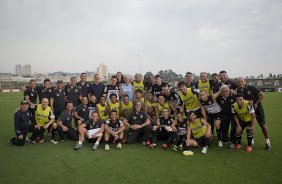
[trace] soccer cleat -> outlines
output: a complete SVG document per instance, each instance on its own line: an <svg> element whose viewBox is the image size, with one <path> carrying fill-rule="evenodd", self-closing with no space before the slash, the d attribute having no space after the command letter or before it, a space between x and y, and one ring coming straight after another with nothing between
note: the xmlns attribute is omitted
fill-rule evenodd
<svg viewBox="0 0 282 184"><path fill-rule="evenodd" d="M254 138L253 138L251 143L252 147L256 147L255 146Z"/></svg>
<svg viewBox="0 0 282 184"><path fill-rule="evenodd" d="M146 146L146 142L144 140L141 144L144 146Z"/></svg>
<svg viewBox="0 0 282 184"><path fill-rule="evenodd" d="M49 141L53 144L58 144L58 142L54 140Z"/></svg>
<svg viewBox="0 0 282 184"><path fill-rule="evenodd" d="M236 150L241 149L241 144L236 144L235 149L238 149Z"/></svg>
<svg viewBox="0 0 282 184"><path fill-rule="evenodd" d="M150 146L151 144L150 140L147 140L146 143L147 146Z"/></svg>
<svg viewBox="0 0 282 184"><path fill-rule="evenodd" d="M183 145L181 145L183 144L179 145L178 150L181 150L179 151L183 150Z"/></svg>
<svg viewBox="0 0 282 184"><path fill-rule="evenodd" d="M247 152L251 152L252 151L252 147L250 146L246 146L246 150Z"/></svg>
<svg viewBox="0 0 282 184"><path fill-rule="evenodd" d="M36 142L34 141L29 142L32 144L36 144Z"/></svg>
<svg viewBox="0 0 282 184"><path fill-rule="evenodd" d="M78 142L74 148L74 150L79 150L83 148L83 145L82 144L78 144Z"/></svg>
<svg viewBox="0 0 282 184"><path fill-rule="evenodd" d="M151 143L149 147L151 148L155 148L157 145L154 143L152 143L152 145Z"/></svg>
<svg viewBox="0 0 282 184"><path fill-rule="evenodd" d="M178 146L174 144L172 144L171 147L172 150L177 151L178 151Z"/></svg>
<svg viewBox="0 0 282 184"><path fill-rule="evenodd" d="M12 139L14 139L13 135L12 137L10 137L9 141L9 145L10 145L14 144L12 143Z"/></svg>
<svg viewBox="0 0 282 184"><path fill-rule="evenodd" d="M27 136L25 140L26 142L30 142L30 140Z"/></svg>
<svg viewBox="0 0 282 184"><path fill-rule="evenodd" d="M98 148L99 144L94 144L92 148L93 151L96 151Z"/></svg>
<svg viewBox="0 0 282 184"><path fill-rule="evenodd" d="M194 153L190 150L186 150L188 151L183 151L183 155L188 156L192 156L193 154Z"/></svg>
<svg viewBox="0 0 282 184"><path fill-rule="evenodd" d="M222 147L223 145L222 141L218 141L218 147Z"/></svg>
<svg viewBox="0 0 282 184"><path fill-rule="evenodd" d="M169 145L168 147L168 144L163 144L162 147L164 149L168 149Z"/></svg>
<svg viewBox="0 0 282 184"><path fill-rule="evenodd" d="M206 154L207 152L207 147L203 147L202 151L201 152L201 153Z"/></svg>
<svg viewBox="0 0 282 184"><path fill-rule="evenodd" d="M42 139L37 142L42 143L44 142L44 139Z"/></svg>
<svg viewBox="0 0 282 184"><path fill-rule="evenodd" d="M117 149L122 149L122 144L120 143L117 144Z"/></svg>
<svg viewBox="0 0 282 184"><path fill-rule="evenodd" d="M269 151L271 149L271 145L266 143L265 146L264 150L265 148L265 151Z"/></svg>
<svg viewBox="0 0 282 184"><path fill-rule="evenodd" d="M233 144L230 144L229 147L230 149L234 149L235 148L235 144L231 143Z"/></svg>
<svg viewBox="0 0 282 184"><path fill-rule="evenodd" d="M108 151L110 150L110 148L108 144L105 144L105 150Z"/></svg>

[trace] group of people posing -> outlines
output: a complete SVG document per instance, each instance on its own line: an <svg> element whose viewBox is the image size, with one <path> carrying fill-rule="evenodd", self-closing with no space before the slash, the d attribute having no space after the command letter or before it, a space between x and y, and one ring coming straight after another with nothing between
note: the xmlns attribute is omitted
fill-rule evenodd
<svg viewBox="0 0 282 184"><path fill-rule="evenodd" d="M127 76L123 76L121 72L111 77L110 83L106 85L100 82L99 74L95 74L93 83L87 82L87 77L85 73L80 74L80 82L76 77L72 77L67 85L58 79L56 87L50 87L50 79L45 79L43 86L37 86L35 80L31 80L29 84L24 87L24 97L14 115L15 132L16 136L11 137L9 143L13 145L23 146L28 140L33 144L42 143L47 139L45 134L47 130L51 143L56 144L63 141L67 138L77 142L74 150L79 150L83 148L84 139L93 144L92 150L96 151L101 141L105 143L105 150L110 150L110 144L116 144L116 149L122 149L122 143L131 144L138 141L151 148L156 148L161 140L163 149L172 149L176 151L183 151L183 155L193 155L192 147L202 147L201 153L206 154L214 136L216 137L218 147L228 146L235 149L241 149L241 139L242 133L246 128L247 140L246 152L251 152L254 144L253 132L256 120L259 124L265 138L265 150L271 150L268 130L265 120L264 110L261 103L264 97L263 92L253 86L246 84L244 77L238 77L235 81L228 78L226 71L220 71L219 75L215 72L209 80L206 72L201 72L199 81L194 81L192 72L187 72L183 81L178 81L178 88L174 89L157 75L152 78L144 75L144 82L140 74L136 74L133 81ZM28 132L32 133L29 138Z"/></svg>

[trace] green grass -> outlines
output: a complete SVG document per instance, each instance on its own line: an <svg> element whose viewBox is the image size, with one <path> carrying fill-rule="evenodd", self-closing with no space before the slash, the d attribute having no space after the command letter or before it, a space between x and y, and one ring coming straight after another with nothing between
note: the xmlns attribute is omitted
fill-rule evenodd
<svg viewBox="0 0 282 184"><path fill-rule="evenodd" d="M264 102L264 106L267 117L267 123L269 127L271 137L272 149L269 153L264 151L264 139L258 125L256 123L255 132L255 138L256 146L251 153L247 153L243 150L239 151L223 148L219 149L214 143L209 149L207 155L201 155L199 149L194 150L194 156L190 157L183 156L181 152L174 152L170 150L163 150L159 148L152 150L139 144L129 145L123 145L123 150L118 150L111 144L111 151L107 152L103 150L104 146L102 143L97 152L93 152L90 144L85 143L82 151L77 152L73 150L75 142L71 141L67 141L54 145L48 142L34 145L27 144L23 147L10 146L8 143L8 138L14 134L13 125L13 114L19 103L22 94L2 94L0 96L0 110L1 114L0 123L0 184L11 183L70 183L169 183L266 183L282 183L282 178L281 174L282 166L282 147L281 140L282 120L281 111L282 93L267 93ZM244 134L243 141L243 145L247 142Z"/></svg>

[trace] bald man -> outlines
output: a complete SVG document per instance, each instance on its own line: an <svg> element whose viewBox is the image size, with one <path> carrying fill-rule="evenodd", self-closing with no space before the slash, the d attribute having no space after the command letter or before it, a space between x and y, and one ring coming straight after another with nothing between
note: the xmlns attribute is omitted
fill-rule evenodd
<svg viewBox="0 0 282 184"><path fill-rule="evenodd" d="M237 80L237 84L238 86L237 91L238 93L242 93L244 96L244 98L252 103L255 110L255 113L257 121L259 124L264 135L266 141L265 146L265 150L267 151L271 149L271 147L269 137L269 133L268 128L265 121L265 116L263 107L261 102L264 98L264 93L257 88L251 85L246 84L246 80L242 77L238 77Z"/></svg>

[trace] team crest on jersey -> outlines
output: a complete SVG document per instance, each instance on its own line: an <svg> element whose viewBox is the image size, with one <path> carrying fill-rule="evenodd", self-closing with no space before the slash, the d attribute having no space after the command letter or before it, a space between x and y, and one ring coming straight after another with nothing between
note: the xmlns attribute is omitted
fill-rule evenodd
<svg viewBox="0 0 282 184"><path fill-rule="evenodd" d="M69 121L69 119L71 118L67 117L67 121Z"/></svg>
<svg viewBox="0 0 282 184"><path fill-rule="evenodd" d="M50 94L51 93L51 89L49 89Z"/></svg>
<svg viewBox="0 0 282 184"><path fill-rule="evenodd" d="M85 109L82 110L85 111Z"/></svg>
<svg viewBox="0 0 282 184"><path fill-rule="evenodd" d="M141 120L143 117L143 115L140 115Z"/></svg>
<svg viewBox="0 0 282 184"><path fill-rule="evenodd" d="M34 96L34 94L31 94L31 96Z"/></svg>
<svg viewBox="0 0 282 184"><path fill-rule="evenodd" d="M67 91L70 92L70 88L68 88Z"/></svg>
<svg viewBox="0 0 282 184"><path fill-rule="evenodd" d="M212 103L210 100L209 102L208 102L210 106Z"/></svg>
<svg viewBox="0 0 282 184"><path fill-rule="evenodd" d="M135 116L133 116L133 119L136 120L138 118Z"/></svg>
<svg viewBox="0 0 282 184"><path fill-rule="evenodd" d="M78 91L76 88L75 92L77 93Z"/></svg>
<svg viewBox="0 0 282 184"><path fill-rule="evenodd" d="M234 99L231 99L230 102L233 103L235 102Z"/></svg>
<svg viewBox="0 0 282 184"><path fill-rule="evenodd" d="M250 95L251 93L251 91L248 91L247 94Z"/></svg>
<svg viewBox="0 0 282 184"><path fill-rule="evenodd" d="M59 92L58 94L57 92L57 96L60 96Z"/></svg>
<svg viewBox="0 0 282 184"><path fill-rule="evenodd" d="M87 87L89 87L89 84L87 84Z"/></svg>
<svg viewBox="0 0 282 184"><path fill-rule="evenodd" d="M118 128L118 124L117 123L116 128Z"/></svg>
<svg viewBox="0 0 282 184"><path fill-rule="evenodd" d="M221 104L224 104L224 101L222 99Z"/></svg>

